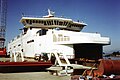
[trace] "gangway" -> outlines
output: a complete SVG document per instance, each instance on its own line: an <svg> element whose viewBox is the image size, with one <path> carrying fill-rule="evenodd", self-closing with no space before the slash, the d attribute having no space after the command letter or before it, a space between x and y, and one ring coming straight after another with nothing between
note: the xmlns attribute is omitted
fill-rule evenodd
<svg viewBox="0 0 120 80"><path fill-rule="evenodd" d="M56 57L55 64L49 68L46 69L49 71L50 71L50 73L54 75L54 74L59 76L64 75L69 75L73 74L74 69L91 69L91 67L85 66L78 64L71 64L66 55L60 52L55 51L51 53L50 54L50 60L52 55L53 56L54 54L55 59ZM64 60L64 62L61 61Z"/></svg>
<svg viewBox="0 0 120 80"><path fill-rule="evenodd" d="M50 54L50 60L52 55L53 56L54 54L55 59L56 57L55 64L49 68L46 69L48 70L52 73L50 74L60 75L58 76L65 75L71 75L73 72L73 68L72 68L70 63L66 55L62 53L55 51L51 53ZM62 55L62 59L61 57ZM63 61L64 59L64 63Z"/></svg>

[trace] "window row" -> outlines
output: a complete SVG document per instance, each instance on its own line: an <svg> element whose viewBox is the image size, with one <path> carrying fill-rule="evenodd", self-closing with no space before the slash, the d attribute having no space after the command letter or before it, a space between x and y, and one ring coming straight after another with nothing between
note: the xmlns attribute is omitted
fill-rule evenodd
<svg viewBox="0 0 120 80"><path fill-rule="evenodd" d="M47 25L54 25L67 26L70 28L73 27L81 27L83 26L78 24L67 22L69 21L65 21L55 20L46 20L48 21L44 20L28 20L27 18L26 23L28 24L37 23ZM23 23L25 23L24 20Z"/></svg>
<svg viewBox="0 0 120 80"><path fill-rule="evenodd" d="M82 27L82 25L74 24L70 24L72 25L67 26L71 28L72 27Z"/></svg>
<svg viewBox="0 0 120 80"><path fill-rule="evenodd" d="M48 21L40 20L28 20L27 18L26 23L30 24L34 23L38 23L46 25L57 25L66 26L71 23L68 22L66 21L53 20L46 20Z"/></svg>
<svg viewBox="0 0 120 80"><path fill-rule="evenodd" d="M68 36L59 35L61 36L58 35L58 38L56 35L53 35L53 42L57 42L64 41L70 41L70 37Z"/></svg>

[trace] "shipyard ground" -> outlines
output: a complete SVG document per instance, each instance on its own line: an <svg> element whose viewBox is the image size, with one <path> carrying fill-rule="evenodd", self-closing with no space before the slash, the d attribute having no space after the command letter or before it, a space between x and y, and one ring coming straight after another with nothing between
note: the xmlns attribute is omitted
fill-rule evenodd
<svg viewBox="0 0 120 80"><path fill-rule="evenodd" d="M0 73L0 80L70 80L70 77L72 76L58 76L52 75L48 72L45 72L41 71L43 72L25 72L11 73ZM3 62L7 60L10 60L10 58L0 58L0 61L4 61ZM29 61L31 61L30 59Z"/></svg>
<svg viewBox="0 0 120 80"><path fill-rule="evenodd" d="M48 73L50 72L26 72L22 73L0 73L0 80L70 80L70 76L55 76Z"/></svg>

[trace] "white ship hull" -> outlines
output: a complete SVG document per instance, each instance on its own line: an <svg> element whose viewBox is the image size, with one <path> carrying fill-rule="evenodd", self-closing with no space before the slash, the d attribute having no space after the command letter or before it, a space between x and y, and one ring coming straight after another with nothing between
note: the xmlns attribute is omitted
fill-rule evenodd
<svg viewBox="0 0 120 80"><path fill-rule="evenodd" d="M58 30L51 30L51 29L46 32L46 35L38 36L40 35L35 33L40 30L37 28L32 28L32 30L28 30L27 34L23 35L19 35L19 37L16 37L13 42L12 40L8 45L8 52L11 52L12 50L17 51L23 50L24 57L35 57L35 54L48 53L53 52L51 51L55 51L66 54L68 57L69 58L74 58L75 54L73 53L75 52L74 49L74 45L77 44L97 44L104 45L109 44L109 38L105 37L101 37L100 34L96 33L91 33L75 32L62 30L56 31Z"/></svg>
<svg viewBox="0 0 120 80"><path fill-rule="evenodd" d="M43 53L51 53L55 51L65 54L68 58L72 59L76 57L80 58L80 57L84 58L89 58L91 55L91 59L95 54L95 58L98 55L97 59L102 57L102 46L110 44L110 39L107 37L103 37L98 33L90 33L80 32L85 25L86 27L86 24L82 22L76 22L71 20L73 19L58 18L53 16L49 11L49 15L42 18L24 17L23 16L20 22L24 24L23 32L8 43L8 53L12 54L13 51L22 51L24 56L25 57L29 57L33 58L37 55L39 55ZM88 56L86 57L86 55L90 55Z"/></svg>

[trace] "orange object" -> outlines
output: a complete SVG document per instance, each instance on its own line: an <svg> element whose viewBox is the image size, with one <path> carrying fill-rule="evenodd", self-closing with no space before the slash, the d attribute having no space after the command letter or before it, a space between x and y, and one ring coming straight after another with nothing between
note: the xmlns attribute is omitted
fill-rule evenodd
<svg viewBox="0 0 120 80"><path fill-rule="evenodd" d="M96 69L94 72L95 77L96 76L109 75L113 74L117 75L120 74L120 60L103 60L103 58L100 62L100 64L97 71Z"/></svg>

